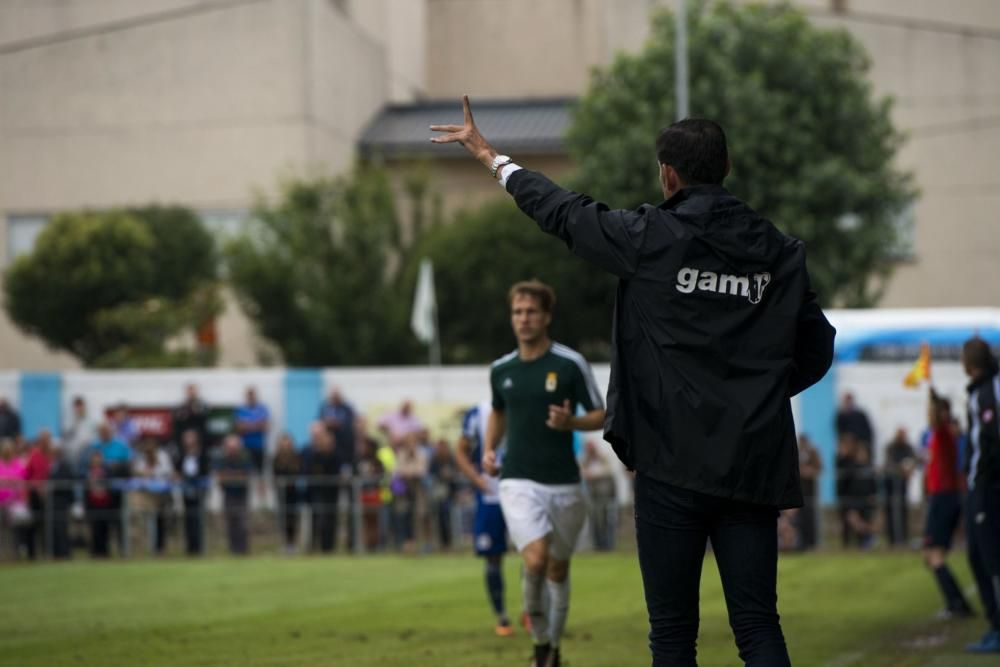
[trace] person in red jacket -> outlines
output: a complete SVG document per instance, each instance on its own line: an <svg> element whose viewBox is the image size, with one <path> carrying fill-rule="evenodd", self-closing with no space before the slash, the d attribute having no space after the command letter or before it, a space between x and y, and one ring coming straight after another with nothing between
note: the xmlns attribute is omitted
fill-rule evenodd
<svg viewBox="0 0 1000 667"><path fill-rule="evenodd" d="M26 467L26 476L28 492L28 501L32 516L30 522L25 528L25 544L29 559L34 560L36 556L36 551L39 535L44 529L48 497L46 486L50 476L50 470L55 459L52 444L51 432L43 427L39 433L34 444L29 452Z"/></svg>
<svg viewBox="0 0 1000 667"><path fill-rule="evenodd" d="M927 566L932 570L945 602L945 608L939 615L943 618L971 616L972 611L947 564L946 557L961 516L961 495L964 487L958 464L957 444L950 426L951 418L950 402L945 398L938 396L932 387L929 398L928 417L930 433L926 452L925 485L927 504L923 554Z"/></svg>

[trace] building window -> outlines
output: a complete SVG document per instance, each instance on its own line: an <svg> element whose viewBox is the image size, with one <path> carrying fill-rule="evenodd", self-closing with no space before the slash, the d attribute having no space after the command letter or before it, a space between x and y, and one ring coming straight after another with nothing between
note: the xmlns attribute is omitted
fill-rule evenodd
<svg viewBox="0 0 1000 667"><path fill-rule="evenodd" d="M206 210L195 211L202 221L206 229L220 242L227 240L241 233L249 215L248 211L242 210L218 209L206 209Z"/></svg>
<svg viewBox="0 0 1000 667"><path fill-rule="evenodd" d="M11 215L7 217L6 262L8 266L19 256L31 252L42 229L49 222L50 216L41 214L27 214L25 215ZM239 234L248 217L248 212L244 210L210 209L196 212L209 232L221 243Z"/></svg>
<svg viewBox="0 0 1000 667"><path fill-rule="evenodd" d="M911 202L897 214L892 223L896 230L896 242L891 251L891 257L899 261L912 261L916 258L915 253L915 235L916 221L915 204Z"/></svg>
<svg viewBox="0 0 1000 667"><path fill-rule="evenodd" d="M42 229L49 220L49 216L38 214L28 215L10 215L7 219L6 262L8 266L19 256L29 252L33 249L37 238Z"/></svg>

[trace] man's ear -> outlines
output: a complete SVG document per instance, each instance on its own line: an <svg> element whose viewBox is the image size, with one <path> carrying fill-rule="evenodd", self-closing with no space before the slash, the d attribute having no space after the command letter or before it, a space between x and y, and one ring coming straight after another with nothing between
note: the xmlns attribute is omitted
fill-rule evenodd
<svg viewBox="0 0 1000 667"><path fill-rule="evenodd" d="M662 162L660 165L660 174L661 182L665 189L665 191L673 193L679 190L682 186L680 177L675 169L671 166Z"/></svg>
<svg viewBox="0 0 1000 667"><path fill-rule="evenodd" d="M731 160L727 157L724 174L724 178L728 177L730 175L732 168L732 164Z"/></svg>

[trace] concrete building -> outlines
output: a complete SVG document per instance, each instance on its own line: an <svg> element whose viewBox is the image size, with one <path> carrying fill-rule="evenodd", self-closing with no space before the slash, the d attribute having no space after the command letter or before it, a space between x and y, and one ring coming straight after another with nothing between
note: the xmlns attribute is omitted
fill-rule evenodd
<svg viewBox="0 0 1000 667"><path fill-rule="evenodd" d="M269 190L282 174L318 169L338 172L387 133L370 134L374 125L419 118L439 100L456 101L463 92L494 103L484 106L483 129L518 107L527 114L502 148L556 176L572 168L558 142L560 104L585 92L590 68L608 63L617 51L638 48L646 37L648 10L667 0L182 0L0 0L0 265L29 247L48 217L59 210L163 202L191 206L217 227L236 224L252 202L254 190ZM844 26L866 45L873 59L872 80L877 92L896 97L895 121L910 137L899 157L900 167L914 171L922 194L914 210L913 257L900 265L882 303L887 306L1000 306L1000 232L993 212L1000 207L1000 184L996 175L1000 150L1000 3L990 0L796 0L818 24ZM434 180L449 210L498 194L496 187L473 162L435 155ZM0 368L70 368L75 361L22 336L0 315ZM220 324L222 364L254 365L259 343L233 305Z"/></svg>

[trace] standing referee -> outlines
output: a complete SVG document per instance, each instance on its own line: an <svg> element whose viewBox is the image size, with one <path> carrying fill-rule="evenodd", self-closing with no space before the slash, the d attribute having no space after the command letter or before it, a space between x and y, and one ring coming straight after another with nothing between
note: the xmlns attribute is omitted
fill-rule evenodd
<svg viewBox="0 0 1000 667"><path fill-rule="evenodd" d="M653 665L695 665L700 574L707 540L712 542L741 659L750 666L790 665L776 609L777 510L803 505L790 398L822 378L832 361L834 331L823 315L810 284L803 243L784 234L721 186L730 169L725 132L711 120L687 119L666 127L655 140L664 203L616 211L584 195L561 189L542 174L523 169L495 151L476 128L466 96L463 125L433 125L435 143L459 142L485 166L543 231L558 236L580 257L620 278L615 309L605 437L628 468L635 470L637 540L650 626Z"/></svg>

